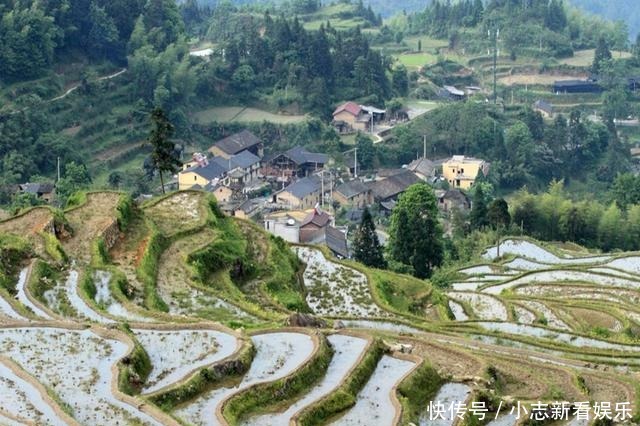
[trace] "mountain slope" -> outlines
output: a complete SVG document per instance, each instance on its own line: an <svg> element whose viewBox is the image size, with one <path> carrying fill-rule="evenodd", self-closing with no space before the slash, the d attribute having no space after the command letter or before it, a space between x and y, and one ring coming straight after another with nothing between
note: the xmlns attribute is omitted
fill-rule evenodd
<svg viewBox="0 0 640 426"><path fill-rule="evenodd" d="M621 20L625 22L629 28L632 40L635 40L636 35L640 32L640 11L637 7L637 1L633 0L570 0L571 4L593 14L609 20Z"/></svg>

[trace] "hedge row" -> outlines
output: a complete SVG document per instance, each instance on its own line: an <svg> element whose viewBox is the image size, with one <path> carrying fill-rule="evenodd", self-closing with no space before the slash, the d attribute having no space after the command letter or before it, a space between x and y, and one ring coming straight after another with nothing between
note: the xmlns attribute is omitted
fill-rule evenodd
<svg viewBox="0 0 640 426"><path fill-rule="evenodd" d="M324 424L331 418L355 405L357 399L357 395L365 385L375 370L380 360L386 351L386 347L381 340L377 339L371 345L362 361L353 371L342 385L329 395L318 401L304 410L298 419L298 424L302 426L312 426Z"/></svg>
<svg viewBox="0 0 640 426"><path fill-rule="evenodd" d="M222 381L243 376L248 371L250 367L256 352L255 347L248 340L242 349L233 358L201 370L189 379L177 386L165 391L149 396L149 400L163 410L169 412L178 405L193 400L204 392L221 384Z"/></svg>
<svg viewBox="0 0 640 426"><path fill-rule="evenodd" d="M302 367L293 374L278 380L253 386L237 394L227 401L223 409L223 415L230 425L236 425L240 420L258 412L267 412L271 411L284 401L295 399L308 391L318 381L325 375L334 353L325 336L320 335L320 346L314 356Z"/></svg>

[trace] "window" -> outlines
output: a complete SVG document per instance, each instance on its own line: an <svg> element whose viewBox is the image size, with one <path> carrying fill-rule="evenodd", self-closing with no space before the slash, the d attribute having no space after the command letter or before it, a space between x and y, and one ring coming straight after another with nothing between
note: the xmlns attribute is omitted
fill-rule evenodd
<svg viewBox="0 0 640 426"><path fill-rule="evenodd" d="M194 181L197 181L197 176L194 176Z"/></svg>

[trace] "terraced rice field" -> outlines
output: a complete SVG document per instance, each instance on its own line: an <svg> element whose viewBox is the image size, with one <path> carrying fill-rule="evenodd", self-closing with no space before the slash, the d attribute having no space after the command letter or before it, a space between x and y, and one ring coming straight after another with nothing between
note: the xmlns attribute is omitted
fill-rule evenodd
<svg viewBox="0 0 640 426"><path fill-rule="evenodd" d="M640 361L640 256L632 253L601 254L546 245L529 240L509 239L476 255L479 262L460 266L455 285L437 292L428 282L410 281L416 297L407 302L401 276L384 274L338 260L313 246L284 247L297 274L288 278L275 268L259 269L279 243L257 231L230 233L236 237L260 240L239 254L216 244L235 225L235 220L213 217L205 194L184 191L137 208L128 225L120 223L115 247L104 255L95 250L106 226L122 218L120 193L98 193L88 196L86 204L65 213L74 233L61 242L68 260L54 263L42 252L30 249L10 273L12 282L0 293L0 425L248 425L254 426L325 425L463 425L451 416L430 420L430 407L470 404L490 395L499 405L488 406L486 424L495 426L524 424L528 419L515 419L510 410L518 401L530 410L536 401L594 401L629 402L631 417L637 414ZM295 290L302 301L300 316L281 302ZM15 230L28 219L21 217L0 223L0 230ZM206 247L205 256L190 259ZM46 217L29 217L34 224ZM561 424L577 424L575 418Z"/></svg>

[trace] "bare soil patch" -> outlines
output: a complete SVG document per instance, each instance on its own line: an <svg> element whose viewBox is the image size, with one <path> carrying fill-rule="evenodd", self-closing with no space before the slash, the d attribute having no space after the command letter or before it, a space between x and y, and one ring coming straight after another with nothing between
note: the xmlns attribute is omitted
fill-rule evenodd
<svg viewBox="0 0 640 426"><path fill-rule="evenodd" d="M498 82L503 85L509 86L520 85L545 85L549 86L554 84L555 81L562 80L572 80L586 78L586 75L560 75L538 74L515 74L499 78Z"/></svg>
<svg viewBox="0 0 640 426"><path fill-rule="evenodd" d="M116 193L103 192L99 193L91 193L87 195L87 203L66 213L65 215L73 231L73 236L63 241L63 246L67 254L74 258L87 262L90 260L91 252L91 244L108 226L112 224L116 217L116 207L120 198L120 194Z"/></svg>
<svg viewBox="0 0 640 426"><path fill-rule="evenodd" d="M206 218L206 208L204 201L204 194L196 192L178 192L145 210L147 215L152 219L159 229L165 235L173 235L180 232L196 228L203 225Z"/></svg>

